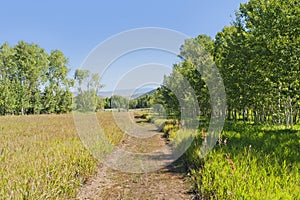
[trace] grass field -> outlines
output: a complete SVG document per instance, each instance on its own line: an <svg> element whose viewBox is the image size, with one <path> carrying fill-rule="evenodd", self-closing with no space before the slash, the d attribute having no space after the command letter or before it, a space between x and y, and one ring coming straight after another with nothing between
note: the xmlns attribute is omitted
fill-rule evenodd
<svg viewBox="0 0 300 200"><path fill-rule="evenodd" d="M226 123L219 143L204 159L199 159L196 145L188 150L187 156L188 164L191 168L191 174L195 187L195 191L199 198L204 199L289 199L300 199L300 126L296 126L293 130L287 129L283 126L275 126L271 127L256 125L252 125L236 122L238 123Z"/></svg>
<svg viewBox="0 0 300 200"><path fill-rule="evenodd" d="M76 133L72 115L50 115L28 116L0 116L0 199L63 199L75 197L79 188L87 178L96 172L97 161L89 153L84 147ZM116 144L120 141L122 133L113 122L111 113L99 113L97 116L102 126L106 128L112 142Z"/></svg>
<svg viewBox="0 0 300 200"><path fill-rule="evenodd" d="M202 142L201 133L186 153L184 159L190 171L191 179L194 185L195 194L200 198L207 199L300 199L300 126L295 126L293 130L280 126L271 127L267 126L245 124L241 122L232 123L227 122L222 133L219 143L204 159L199 159L199 146ZM97 162L84 147L76 132L72 114L66 115L13 116L0 116L0 199L69 199L75 197L80 187L91 175L95 174L97 167ZM99 123L106 133L110 141L114 144L119 144L123 137L123 133L115 124L111 112L97 113ZM173 133L167 130L170 137Z"/></svg>

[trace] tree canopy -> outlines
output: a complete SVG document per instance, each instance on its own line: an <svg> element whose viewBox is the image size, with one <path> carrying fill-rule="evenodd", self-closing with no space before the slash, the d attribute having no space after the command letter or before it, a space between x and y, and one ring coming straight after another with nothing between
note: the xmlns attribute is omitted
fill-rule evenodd
<svg viewBox="0 0 300 200"><path fill-rule="evenodd" d="M42 48L41 48L36 44L31 44L21 41L13 47L6 43L3 44L0 48L0 115L13 114L28 114L51 113L65 113L72 110L72 94L69 89L72 85L72 80L67 77L69 70L67 67L68 61L62 52L58 50L54 50L49 54Z"/></svg>
<svg viewBox="0 0 300 200"><path fill-rule="evenodd" d="M104 86L100 84L100 76L85 70L76 70L74 79L68 77L69 69L67 68L68 60L61 51L57 50L48 53L36 44L31 44L21 41L13 47L6 43L0 46L0 115L14 114L65 113L72 110L72 94L70 90L74 83L77 83L78 94L75 98L75 109L93 111L107 107L137 108L148 107L154 104L162 104L169 116L179 118L183 110L191 113L198 112L195 107L199 106L199 114L206 117L222 113L211 109L212 94L218 91L218 87L209 88L209 84L216 85L221 82L220 77L213 76L215 63L221 75L225 86L227 107L226 114L228 119L239 120L237 119L250 120L259 123L285 124L290 127L299 119L300 111L300 10L299 0L286 0L281 2L274 0L250 0L246 3L241 4L231 25L223 28L213 39L206 35L202 35L186 40L180 50L181 62L174 65L171 75L165 76L163 84L153 95L128 101L118 96L102 99L98 97L99 90ZM198 105L193 104L196 98Z"/></svg>
<svg viewBox="0 0 300 200"><path fill-rule="evenodd" d="M300 56L300 12L299 1L295 0L289 0L282 2L274 0L252 0L240 6L236 13L236 17L231 26L224 27L222 31L217 34L214 40L204 35L200 35L196 38L186 40L184 45L182 46L180 56L183 60L180 64L174 65L173 73L164 79L164 85L157 92L156 99L158 103L162 103L169 112L178 116L180 113L178 109L178 103L176 104L173 88L177 88L181 87L181 76L185 78L193 88L199 104L202 115L207 116L211 115L209 94L213 91L208 91L206 81L212 81L212 77L208 73L206 77L199 73L201 70L210 68L209 57L212 57L220 72L223 79L226 91L227 109L227 118L236 120L240 118L244 120L252 120L257 123L262 123L285 124L290 127L299 119L300 93ZM177 111L173 111L177 106Z"/></svg>

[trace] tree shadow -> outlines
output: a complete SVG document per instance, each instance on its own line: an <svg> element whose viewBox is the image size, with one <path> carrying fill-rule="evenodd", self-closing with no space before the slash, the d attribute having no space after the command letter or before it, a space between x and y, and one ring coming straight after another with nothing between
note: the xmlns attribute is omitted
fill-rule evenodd
<svg viewBox="0 0 300 200"><path fill-rule="evenodd" d="M231 133L229 134L225 133L222 138L223 140L228 137L227 147L228 151L234 153L232 154L244 153L245 148L249 148L253 149L259 153L251 155L263 160L265 155L271 155L272 158L276 158L278 162L282 163L284 161L291 163L300 162L300 137L299 130L289 129L273 126L275 127L268 127L260 125L252 125L240 123L233 124L227 123L224 130Z"/></svg>
<svg viewBox="0 0 300 200"><path fill-rule="evenodd" d="M168 172L179 174L186 175L186 174L188 170L186 166L183 158L181 157L180 157L171 164L167 166L166 165L166 170L167 168Z"/></svg>

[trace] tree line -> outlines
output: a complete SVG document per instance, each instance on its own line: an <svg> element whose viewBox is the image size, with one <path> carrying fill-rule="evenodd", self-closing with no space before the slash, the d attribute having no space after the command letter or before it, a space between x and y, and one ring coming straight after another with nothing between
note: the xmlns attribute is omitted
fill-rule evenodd
<svg viewBox="0 0 300 200"><path fill-rule="evenodd" d="M52 113L64 113L72 110L72 94L70 90L73 84L73 80L67 77L69 70L67 67L68 60L60 50L53 50L49 55L46 51L35 44L31 44L21 41L13 47L6 43L0 46L0 115L15 114L29 114Z"/></svg>
<svg viewBox="0 0 300 200"><path fill-rule="evenodd" d="M76 70L73 78L68 77L69 69L67 68L68 60L60 50L54 50L48 53L42 48L35 44L30 44L22 41L12 47L7 42L0 46L0 115L17 114L64 113L74 110L96 111L106 108L138 108L149 107L154 104L162 104L167 115L172 117L179 118L183 111L193 115L197 112L202 116L207 117L217 114L226 114L228 120L238 120L251 121L259 123L285 124L290 127L299 120L300 110L300 49L300 11L299 0L288 0L281 2L274 0L251 0L245 4L241 4L231 25L224 27L222 31L216 34L214 39L204 35L186 40L180 50L181 63L174 65L171 75L165 77L162 87L158 88L154 94L131 100L118 96L106 98L99 98L98 93L103 86L100 82L100 76L85 70ZM226 113L211 110L211 95L218 91L217 87L208 89L209 84L221 83L220 77L213 77L215 64L221 75L225 86L227 107ZM71 89L76 83L77 93L73 99ZM198 105L199 110L195 109Z"/></svg>
<svg viewBox="0 0 300 200"><path fill-rule="evenodd" d="M100 89L104 87L104 85L100 83L100 77L97 73L93 74L89 70L85 70L77 69L74 76L75 84L77 87L77 93L74 99L75 99L74 103L74 107L76 111L85 112L93 112L106 109L128 109L147 108L151 106L153 99L152 95L146 94L141 96L137 98L128 98L118 95L113 95L110 97L100 97L99 94Z"/></svg>
<svg viewBox="0 0 300 200"><path fill-rule="evenodd" d="M11 47L7 42L0 46L0 115L48 114L53 113L67 113L73 110L80 111L95 111L112 108L141 108L149 106L147 94L145 97L130 100L122 96L114 95L108 98L103 98L98 95L100 90L104 86L100 82L100 78L99 74L93 74L87 70L76 70L73 77L68 77L69 69L67 68L68 60L62 52L58 50L53 50L50 54L36 44L32 44L21 41L17 44ZM71 88L75 94L74 97Z"/></svg>
<svg viewBox="0 0 300 200"><path fill-rule="evenodd" d="M288 0L280 2L275 0L251 0L243 5L236 11L236 16L231 26L227 26L212 39L205 35L200 35L196 38L186 40L179 55L182 59L182 63L174 65L172 74L164 79L163 86L156 91L156 103L163 104L168 114L179 117L181 113L180 102L172 89L177 89L185 85L183 79L187 80L195 93L200 109L200 114L209 118L211 114L209 93L215 93L208 90L206 82L213 81L212 73L212 62L215 63L222 77L225 86L227 106L226 113L228 120L236 120L253 121L257 123L284 124L291 126L299 120L300 94L300 12L299 0ZM183 90L181 98L190 98L189 91ZM201 75L204 69L208 72Z"/></svg>

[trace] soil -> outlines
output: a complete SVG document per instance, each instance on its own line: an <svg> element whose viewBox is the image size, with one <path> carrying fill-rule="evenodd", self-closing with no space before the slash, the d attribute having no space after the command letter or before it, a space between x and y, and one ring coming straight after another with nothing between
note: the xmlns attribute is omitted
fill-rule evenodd
<svg viewBox="0 0 300 200"><path fill-rule="evenodd" d="M133 199L151 200L154 199L162 200L179 199L193 199L193 195L191 192L191 186L182 163L179 160L169 165L156 171L140 173L128 173L112 169L102 164L98 164L98 172L96 176L90 178L82 187L77 195L76 199L104 199L108 200L113 199ZM146 138L139 138L128 135L125 137L119 147L130 152L138 152L142 153L152 151L166 146L166 141L161 132L157 131L157 128L152 124L148 123L142 119L135 119L136 123L143 126L147 132L152 131L152 137ZM166 158L165 163L169 162L168 157L162 157L162 159Z"/></svg>

